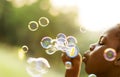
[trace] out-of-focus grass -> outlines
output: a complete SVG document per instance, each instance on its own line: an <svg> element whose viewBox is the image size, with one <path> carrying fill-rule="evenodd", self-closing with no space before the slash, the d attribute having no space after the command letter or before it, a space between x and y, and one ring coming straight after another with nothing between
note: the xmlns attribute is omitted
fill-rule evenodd
<svg viewBox="0 0 120 77"><path fill-rule="evenodd" d="M19 59L18 56L18 52L19 48L10 46L9 45L1 44L0 45L0 77L31 77L26 71L26 64L27 66L25 59L24 61ZM65 71L64 66L60 66L58 63L54 63L57 65L55 65L56 69L58 67L63 67L63 71L57 71L52 68L45 74L41 77L64 77L64 75ZM82 64L81 76L79 77L88 77L88 75L82 70L84 70L84 66Z"/></svg>
<svg viewBox="0 0 120 77"><path fill-rule="evenodd" d="M13 48L13 47L2 44L0 44L0 77L30 77L26 72L25 68L25 64L21 61L18 59L17 54L17 48Z"/></svg>
<svg viewBox="0 0 120 77"><path fill-rule="evenodd" d="M0 77L31 77L26 71L26 61L24 60L25 61L19 60L18 55L18 48L16 47L9 46L4 44L0 44ZM62 74L53 70L49 70L48 73L47 73L41 77L64 77L64 74Z"/></svg>

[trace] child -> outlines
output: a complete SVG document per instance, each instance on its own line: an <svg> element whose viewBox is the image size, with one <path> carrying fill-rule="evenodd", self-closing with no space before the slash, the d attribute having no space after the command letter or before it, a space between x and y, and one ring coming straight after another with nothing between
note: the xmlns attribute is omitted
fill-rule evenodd
<svg viewBox="0 0 120 77"><path fill-rule="evenodd" d="M70 69L66 69L65 76L66 77L79 77L80 75L80 70L82 62L84 62L85 66L85 69L88 74L94 74L98 77L120 77L120 24L119 24L114 27L113 27L108 30L101 36L100 37L99 41L97 43L93 44L90 45L90 49L84 53L83 59L80 54L76 57L72 59L72 58L67 57L67 56L64 52L62 55L62 59L64 63L67 61L71 61L72 63L72 68ZM108 51L106 50L111 51L110 55L107 56L110 58L106 59L106 51ZM111 58L113 59L108 59ZM110 50L108 50L109 48Z"/></svg>

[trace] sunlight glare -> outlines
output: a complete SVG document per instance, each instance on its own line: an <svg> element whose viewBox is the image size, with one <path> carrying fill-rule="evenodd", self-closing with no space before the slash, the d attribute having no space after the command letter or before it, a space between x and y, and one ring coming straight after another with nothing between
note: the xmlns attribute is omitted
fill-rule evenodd
<svg viewBox="0 0 120 77"><path fill-rule="evenodd" d="M96 0L98 1L94 0L80 0L78 7L79 7L79 15L78 20L79 18L79 23L83 26L87 27L85 28L91 31L98 31L105 30L109 27L114 26L116 24L120 22L120 15L119 6L120 8L119 1L117 0Z"/></svg>
<svg viewBox="0 0 120 77"><path fill-rule="evenodd" d="M87 30L92 31L100 31L105 30L109 27L111 27L120 22L120 12L119 7L120 7L119 3L120 1L118 0L71 0L67 1L63 0L51 0L51 4L54 5L52 6L61 10L64 10L59 8L64 8L65 9L64 7L66 6L70 6L68 7L75 5L73 6L77 6L79 8L78 11L78 21L80 25L85 27Z"/></svg>

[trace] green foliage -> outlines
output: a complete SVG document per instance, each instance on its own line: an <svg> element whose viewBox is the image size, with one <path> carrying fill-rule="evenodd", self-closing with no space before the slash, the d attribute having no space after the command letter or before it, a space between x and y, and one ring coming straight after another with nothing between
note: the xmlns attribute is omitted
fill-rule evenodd
<svg viewBox="0 0 120 77"><path fill-rule="evenodd" d="M60 12L58 16L52 16L49 12L49 11L51 7L49 1L49 0L39 0L35 3L31 5L26 5L22 7L18 8L14 7L12 3L13 2L9 2L6 0L0 0L0 42L1 42L12 45L12 46L21 47L22 45L26 45L30 48L29 49L28 55L34 57L43 57L47 59L50 63L52 68L52 72L49 73L55 73L59 74L59 76L57 75L56 77L63 77L65 70L64 66L61 60L61 52L57 52L51 56L52 55L48 55L43 51L45 51L40 45L40 41L43 37L48 36L53 38L54 39L55 39L57 34L59 33L63 33L68 36L71 35L76 37L78 41L78 45L80 48L80 53L83 54L85 50L87 50L89 46L90 43L94 43L96 40L96 36L100 35L98 34L88 32L84 33L80 32L79 27L76 23L75 21L77 16L77 11L73 11L65 14ZM0 77L29 77L24 73L20 71L23 71L22 65L19 67L15 65L19 65L17 62L11 62L15 60L13 59L12 58L10 63L9 66L6 61L7 61L5 54L9 55L7 54L9 53L2 53L3 57L1 58L5 58L2 61L3 64L0 65L0 69L3 69L3 71L0 71L0 73L3 72L3 74L0 74ZM41 17L46 17L48 18L50 22L48 26L47 27L43 27L39 26L39 28L37 31L33 32L28 29L28 23L31 21L37 21L38 23L38 19ZM44 3L44 1L46 2L46 6L45 4L44 7L48 6L49 7L45 10L43 10L40 6L41 3ZM83 77L87 77L87 75L84 70L83 65L82 67L81 76ZM5 51L14 53L16 51L11 51L11 48L10 51L8 50ZM17 74L15 76L14 73L15 70ZM55 77L56 76L51 75L51 77ZM15 66L17 67L15 69L14 65ZM7 65L8 67L8 68L6 67ZM7 74L4 73L7 72ZM60 75L61 73L63 75ZM90 36L93 35L95 36ZM7 58L9 58L8 56ZM19 69L21 70L18 70ZM26 76L23 76L24 75Z"/></svg>

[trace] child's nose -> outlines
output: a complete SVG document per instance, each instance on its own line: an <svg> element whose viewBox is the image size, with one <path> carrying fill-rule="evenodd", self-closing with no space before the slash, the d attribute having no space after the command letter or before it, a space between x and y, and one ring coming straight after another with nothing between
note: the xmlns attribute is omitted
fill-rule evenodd
<svg viewBox="0 0 120 77"><path fill-rule="evenodd" d="M89 49L90 47L90 51L93 51L95 48L96 44L90 44Z"/></svg>

